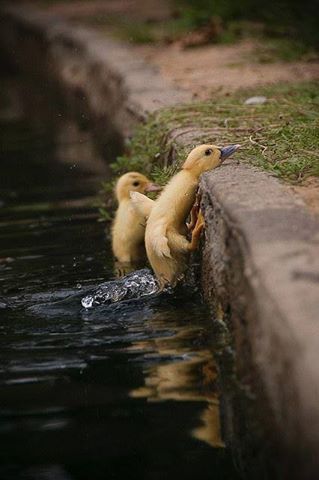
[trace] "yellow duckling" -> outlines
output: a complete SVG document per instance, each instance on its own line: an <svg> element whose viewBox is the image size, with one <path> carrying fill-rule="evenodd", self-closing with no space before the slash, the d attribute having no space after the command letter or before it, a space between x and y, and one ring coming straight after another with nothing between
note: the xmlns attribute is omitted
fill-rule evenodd
<svg viewBox="0 0 319 480"><path fill-rule="evenodd" d="M129 172L120 177L116 184L115 191L116 198L118 202L118 206L112 228L112 247L113 253L117 261L122 265L137 264L145 258L144 236L145 230L145 217L136 209L132 205L130 194L131 191L143 193L160 190L160 187L151 182L147 177L137 172ZM124 267L124 272L128 271Z"/></svg>
<svg viewBox="0 0 319 480"><path fill-rule="evenodd" d="M195 224L190 242L186 236L188 231L186 220L190 213L194 213L193 207L199 182L200 175L204 172L220 166L222 162L238 149L240 145L232 145L222 148L212 145L205 144L197 147L191 151L181 169L168 183L159 197L152 205L145 201L144 208L149 217L147 223L145 234L145 244L148 259L162 288L168 284L174 286L182 277L186 267L188 254L197 248L200 234L204 224L202 216L199 212L197 222L190 222ZM135 203L135 208L142 204L142 195L133 195Z"/></svg>

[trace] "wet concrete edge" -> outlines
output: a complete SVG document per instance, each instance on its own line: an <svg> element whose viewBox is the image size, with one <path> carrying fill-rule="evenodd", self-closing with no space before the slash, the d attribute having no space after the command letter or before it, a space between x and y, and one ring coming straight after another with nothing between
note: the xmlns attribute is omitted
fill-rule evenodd
<svg viewBox="0 0 319 480"><path fill-rule="evenodd" d="M319 454L319 370L317 364L319 353L318 317L319 307L319 222L279 181L256 169L243 165L237 165L229 161L219 169L202 177L201 188L203 193L202 206L206 221L202 281L205 297L222 319L230 325L234 333L238 369L245 376L250 368L252 376L262 384L284 443L291 453L291 465L298 464L298 478L312 478L318 470ZM79 27L71 27L61 19L24 8L7 8L1 11L1 33L2 47L19 67L34 72L41 65L77 98L85 98L89 109L100 120L103 128L111 120L115 128L124 139L133 134L135 126L156 109L191 100L189 93L178 91L162 78L155 69L136 56L129 48L92 31ZM180 135L175 146L189 146L189 141Z"/></svg>

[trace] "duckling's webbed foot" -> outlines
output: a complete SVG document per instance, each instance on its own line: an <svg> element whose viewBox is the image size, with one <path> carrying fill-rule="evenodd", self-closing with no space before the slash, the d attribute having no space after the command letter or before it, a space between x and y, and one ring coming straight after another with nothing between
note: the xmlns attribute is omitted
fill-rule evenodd
<svg viewBox="0 0 319 480"><path fill-rule="evenodd" d="M197 191L195 202L191 210L190 215L190 222L185 224L190 232L194 229L197 221L200 208L201 194L198 192Z"/></svg>
<svg viewBox="0 0 319 480"><path fill-rule="evenodd" d="M128 262L122 262L116 261L114 264L114 273L116 277L117 278L121 278L130 273L134 271L138 268L138 265L134 263Z"/></svg>
<svg viewBox="0 0 319 480"><path fill-rule="evenodd" d="M201 233L205 226L205 221L202 213L199 209L197 220L194 228L192 231L192 235L189 249L192 251L197 249L199 244Z"/></svg>
<svg viewBox="0 0 319 480"><path fill-rule="evenodd" d="M190 222L188 223L186 223L187 229L191 232L194 228L195 227L198 216L199 208L197 204L195 203L190 213Z"/></svg>

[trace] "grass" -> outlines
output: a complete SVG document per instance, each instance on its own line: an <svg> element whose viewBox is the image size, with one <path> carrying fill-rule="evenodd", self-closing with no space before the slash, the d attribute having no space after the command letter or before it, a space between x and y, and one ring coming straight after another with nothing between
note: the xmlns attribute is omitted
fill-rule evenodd
<svg viewBox="0 0 319 480"><path fill-rule="evenodd" d="M130 170L143 171L160 184L164 185L177 170L190 149L197 144L207 142L222 145L239 142L243 147L235 154L237 160L259 167L288 182L296 184L311 176L319 176L319 91L318 84L308 82L294 85L279 85L256 89L242 91L231 96L200 103L194 103L163 109L152 115L146 123L138 127L134 136L127 144L126 153L118 158L111 166L116 177ZM175 129L183 127L193 129L198 132L189 144L180 146L169 134ZM267 102L260 105L245 105L244 100L256 94L267 96ZM104 185L104 191L109 194L113 186L109 182ZM173 150L175 157L172 163L170 154ZM100 211L101 217L106 209L102 206Z"/></svg>

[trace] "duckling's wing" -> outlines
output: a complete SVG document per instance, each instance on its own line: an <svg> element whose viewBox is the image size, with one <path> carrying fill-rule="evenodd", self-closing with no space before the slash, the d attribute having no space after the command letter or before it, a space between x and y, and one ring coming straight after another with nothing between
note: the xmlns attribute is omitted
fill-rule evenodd
<svg viewBox="0 0 319 480"><path fill-rule="evenodd" d="M130 191L130 195L132 203L133 206L138 213L144 217L149 217L151 211L155 202L146 196L138 192L132 191Z"/></svg>
<svg viewBox="0 0 319 480"><path fill-rule="evenodd" d="M163 257L172 258L170 249L168 243L168 239L166 229L167 229L166 222L158 222L153 226L152 231L152 236L151 241L152 247L155 252L159 257Z"/></svg>

